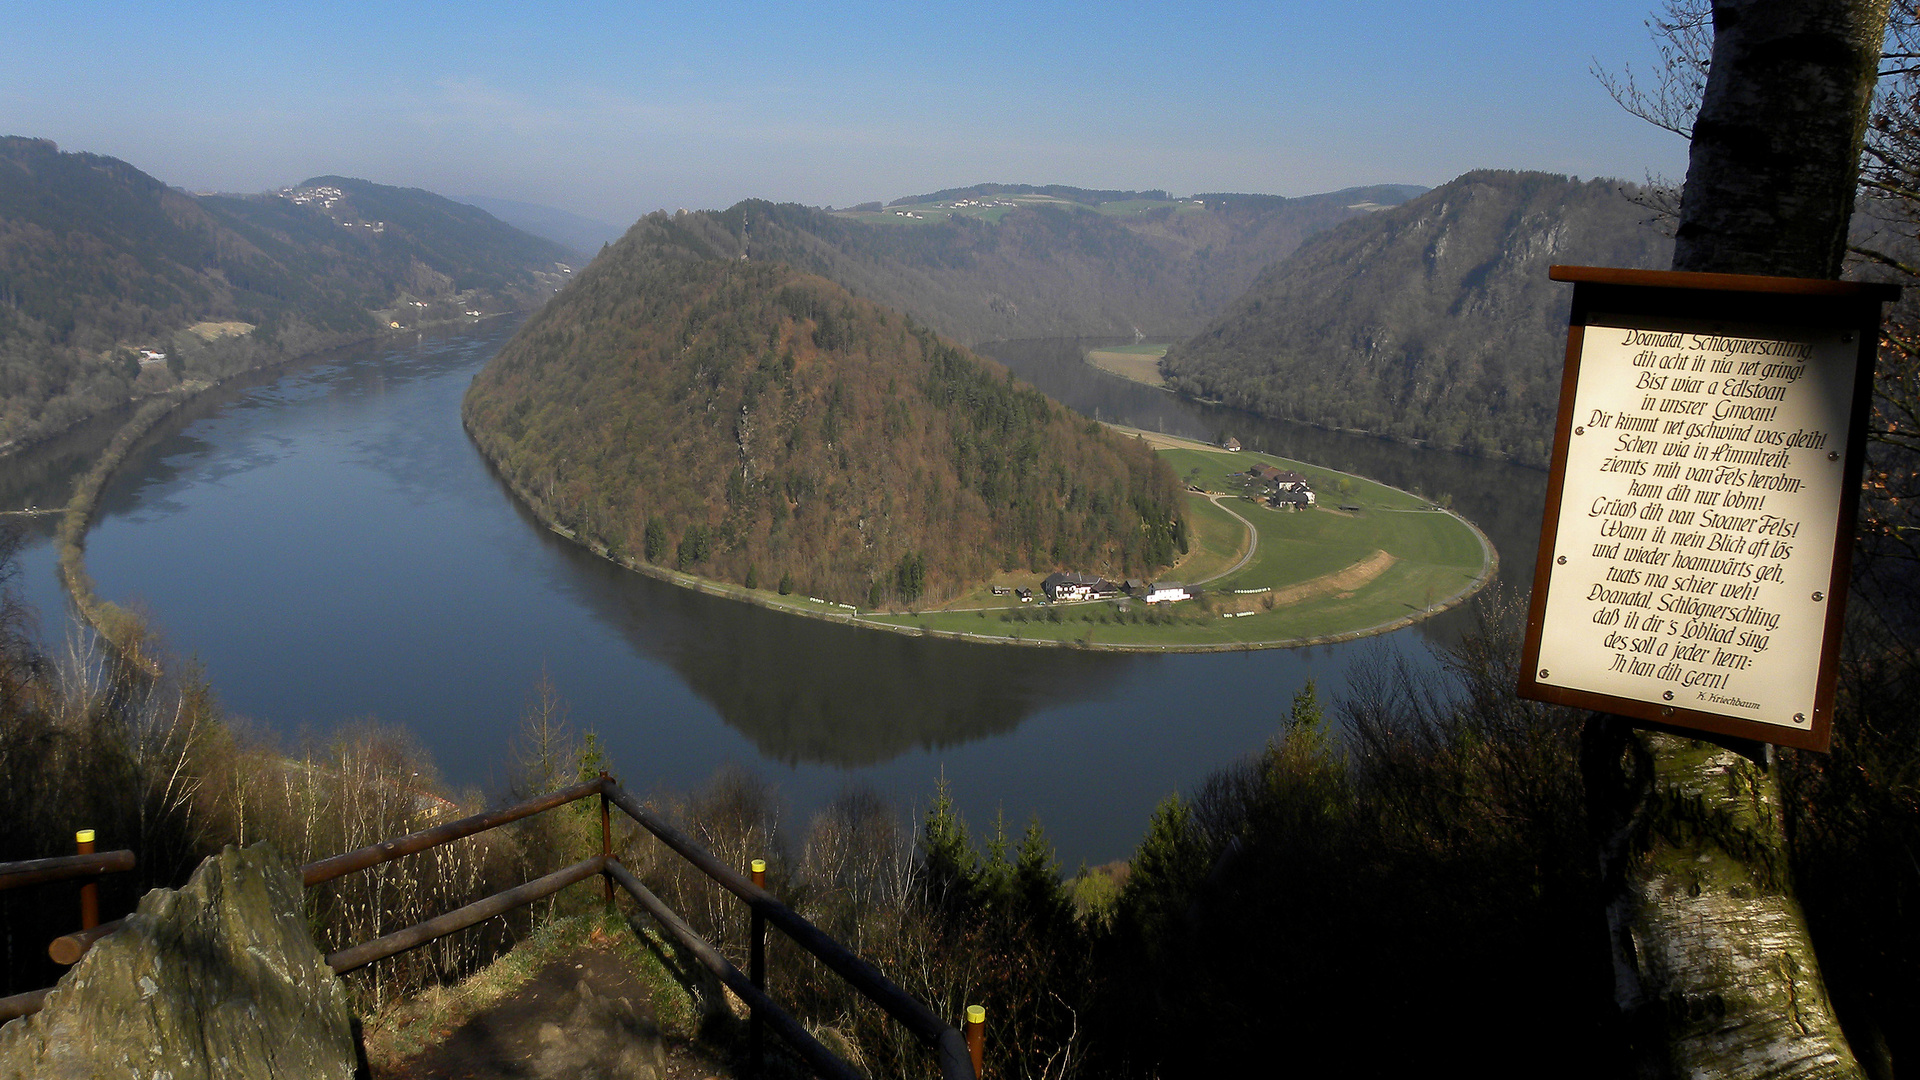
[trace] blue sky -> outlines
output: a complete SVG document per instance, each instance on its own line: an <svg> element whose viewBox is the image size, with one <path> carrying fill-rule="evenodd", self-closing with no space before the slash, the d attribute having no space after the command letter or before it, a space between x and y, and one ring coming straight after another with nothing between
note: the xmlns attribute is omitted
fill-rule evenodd
<svg viewBox="0 0 1920 1080"><path fill-rule="evenodd" d="M79 3L19 6L0 22L0 90L6 133L52 138L64 148L113 155L188 190L261 191L323 173L550 205L620 225L655 209L722 207L749 196L835 207L984 181L1297 195L1368 183L1438 184L1473 167L1525 168L1630 179L1685 174L1685 143L1619 111L1590 74L1593 64L1644 71L1654 54L1643 23L1654 0L1543 0L1475 3L1335 2L1062 5L740 4L446 4Z"/></svg>

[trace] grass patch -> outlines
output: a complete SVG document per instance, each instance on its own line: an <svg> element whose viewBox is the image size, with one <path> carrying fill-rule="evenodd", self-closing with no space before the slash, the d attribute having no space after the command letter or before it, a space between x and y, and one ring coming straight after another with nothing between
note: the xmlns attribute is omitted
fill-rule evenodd
<svg viewBox="0 0 1920 1080"><path fill-rule="evenodd" d="M1187 583L1200 581L1223 572L1242 556L1246 548L1247 528L1227 511L1200 494L1188 493L1186 506L1189 526L1189 553L1165 575L1170 580Z"/></svg>
<svg viewBox="0 0 1920 1080"><path fill-rule="evenodd" d="M1157 578L1202 587L1207 595L1198 601L1149 606L1136 599L1055 606L991 594L990 585L1039 587L1039 573L1002 573L939 608L893 612L860 612L674 574L662 575L681 584L799 614L841 619L851 624L964 637L982 641L1045 642L1084 646L1181 650L1289 645L1378 631L1421 617L1472 592L1490 568L1480 536L1471 526L1418 496L1335 470L1255 453L1232 453L1190 443L1170 448L1149 432L1182 479L1213 491L1234 493L1217 504L1200 494L1188 494L1189 554ZM1329 501L1355 508L1283 512L1237 494L1246 468L1262 460L1303 473ZM1248 565L1226 573L1244 554L1251 524L1261 541Z"/></svg>
<svg viewBox="0 0 1920 1080"><path fill-rule="evenodd" d="M194 334L203 340L210 342L226 337L237 336L249 333L256 328L253 324L237 321L203 321L187 327L187 332Z"/></svg>
<svg viewBox="0 0 1920 1080"><path fill-rule="evenodd" d="M1417 496L1333 470L1264 455L1182 447L1161 451L1183 479L1213 491L1238 492L1245 468L1262 460L1305 474L1327 501L1337 500L1356 509L1277 510L1237 495L1215 502L1198 494L1188 494L1189 555L1160 577L1189 584L1206 583L1204 600L1151 607L1135 600L1059 605L1023 605L982 592L951 606L986 610L941 610L864 617L887 625L983 637L1122 647L1226 647L1319 638L1364 631L1423 615L1472 587L1485 569L1482 543L1472 528ZM1259 545L1245 566L1227 573L1246 551L1249 524L1259 533Z"/></svg>
<svg viewBox="0 0 1920 1080"><path fill-rule="evenodd" d="M1254 490L1254 486L1241 475L1254 464L1263 463L1298 472L1307 478L1323 506L1355 505L1365 510L1424 510L1433 505L1424 498L1357 476L1304 462L1251 452L1230 453L1226 451L1183 447L1159 451L1184 481L1194 483L1211 491L1237 494Z"/></svg>
<svg viewBox="0 0 1920 1080"><path fill-rule="evenodd" d="M1113 200L1100 203L1095 209L1102 215L1121 217L1133 215L1170 206L1174 208L1176 213L1204 212L1204 206L1196 202L1176 200L1133 199L1129 200Z"/></svg>

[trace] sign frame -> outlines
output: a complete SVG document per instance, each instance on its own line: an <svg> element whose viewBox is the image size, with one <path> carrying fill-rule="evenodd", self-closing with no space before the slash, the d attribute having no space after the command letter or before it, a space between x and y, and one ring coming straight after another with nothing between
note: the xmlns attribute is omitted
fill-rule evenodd
<svg viewBox="0 0 1920 1080"><path fill-rule="evenodd" d="M1574 285L1550 476L1527 621L1517 694L1524 698L1612 713L1669 728L1680 728L1823 752L1829 747L1840 638L1844 619L1883 303L1899 298L1898 285L1794 278L1555 265L1549 268L1549 279ZM1650 332L1738 333L1756 327L1785 332L1853 331L1857 343L1838 505L1833 507L1834 541L1810 723L1794 727L1685 707L1675 700L1631 697L1545 682L1540 660L1556 558L1586 334L1589 327L1634 328L1634 320L1644 320ZM1827 553L1804 551L1816 562Z"/></svg>

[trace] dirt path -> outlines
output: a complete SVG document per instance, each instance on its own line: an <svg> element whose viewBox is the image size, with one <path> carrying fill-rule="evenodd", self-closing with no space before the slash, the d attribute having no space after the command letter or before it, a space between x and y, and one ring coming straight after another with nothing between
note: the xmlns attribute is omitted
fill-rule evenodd
<svg viewBox="0 0 1920 1080"><path fill-rule="evenodd" d="M1204 496L1217 507L1241 522L1247 531L1246 549L1238 561L1221 571L1191 583L1197 585L1217 580L1240 570L1251 561L1258 548L1259 532L1253 523L1233 509L1223 504L1220 499L1234 497L1225 493L1205 492Z"/></svg>
<svg viewBox="0 0 1920 1080"><path fill-rule="evenodd" d="M445 1034L443 1042L398 1063L372 1069L375 1080L688 1080L732 1077L723 1059L695 1044L661 1035L648 990L617 955L603 948L588 946L555 959L515 992Z"/></svg>

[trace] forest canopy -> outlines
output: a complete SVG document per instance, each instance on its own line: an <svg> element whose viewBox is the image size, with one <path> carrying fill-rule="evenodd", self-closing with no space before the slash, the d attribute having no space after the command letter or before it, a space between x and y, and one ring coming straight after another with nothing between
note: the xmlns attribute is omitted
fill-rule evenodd
<svg viewBox="0 0 1920 1080"><path fill-rule="evenodd" d="M1257 414L1412 440L1473 454L1506 456L1524 464L1545 466L1559 391L1570 290L1547 279L1547 268L1555 263L1651 268L1666 266L1672 242L1645 221L1647 211L1628 198L1632 185L1533 172L1473 171L1410 201L1320 233L1265 271L1249 291L1195 337L1169 350L1162 365L1169 387Z"/></svg>
<svg viewBox="0 0 1920 1080"><path fill-rule="evenodd" d="M1185 538L1176 478L1141 442L1112 434L907 318L787 265L739 259L731 237L707 215L655 215L644 220L529 322L476 379L463 408L468 429L486 454L538 511L612 554L751 587L775 588L866 607L948 598L998 572L1068 570L1143 577L1171 563Z"/></svg>
<svg viewBox="0 0 1920 1080"><path fill-rule="evenodd" d="M0 445L44 437L96 412L175 387L184 379L216 379L248 367L371 335L398 318L404 325L462 317L469 308L491 312L529 308L549 296L563 275L556 264L575 258L558 245L521 233L484 212L424 191L331 176L261 195L189 195L111 156L64 152L46 139L0 138ZM166 355L169 365L141 364L142 351Z"/></svg>

